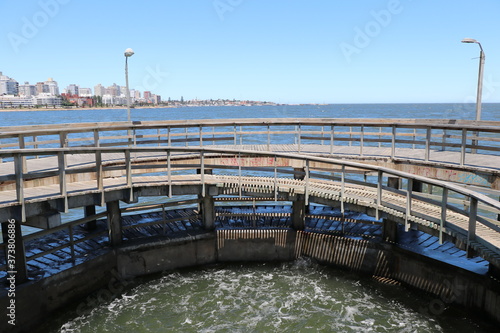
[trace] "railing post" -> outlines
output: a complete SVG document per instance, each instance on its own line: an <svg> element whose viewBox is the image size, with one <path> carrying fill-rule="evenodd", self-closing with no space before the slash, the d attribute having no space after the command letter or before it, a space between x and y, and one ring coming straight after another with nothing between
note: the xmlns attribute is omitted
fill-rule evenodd
<svg viewBox="0 0 500 333"><path fill-rule="evenodd" d="M364 125L361 125L360 143L360 157L363 157L364 138Z"/></svg>
<svg viewBox="0 0 500 333"><path fill-rule="evenodd" d="M344 204L345 198L345 165L342 165L341 170L341 188L340 197L341 211L343 217L345 213L345 202Z"/></svg>
<svg viewBox="0 0 500 333"><path fill-rule="evenodd" d="M19 147L20 149L24 149L26 148L25 143L25 136L23 135L19 135L18 137L19 143ZM27 173L27 165L26 156L23 155L22 158L22 169L23 173Z"/></svg>
<svg viewBox="0 0 500 333"><path fill-rule="evenodd" d="M171 152L169 149L167 152L167 168L168 186L168 197L171 198L172 198L172 179L171 160Z"/></svg>
<svg viewBox="0 0 500 333"><path fill-rule="evenodd" d="M171 129L169 126L167 129L167 144L170 148L171 144Z"/></svg>
<svg viewBox="0 0 500 333"><path fill-rule="evenodd" d="M270 140L271 142L270 135L270 126L271 125L267 124L267 151L270 151Z"/></svg>
<svg viewBox="0 0 500 333"><path fill-rule="evenodd" d="M471 247L471 242L475 241L476 239L476 227L477 215L478 201L475 197L470 197L469 221L468 225L467 244L467 257L469 258L472 256L473 250Z"/></svg>
<svg viewBox="0 0 500 333"><path fill-rule="evenodd" d="M97 149L95 153L96 167L96 172L97 188L101 196L101 199L100 206L104 206L105 202L105 198L103 182L103 173L102 158L102 154L101 150Z"/></svg>
<svg viewBox="0 0 500 333"><path fill-rule="evenodd" d="M237 144L237 128L235 124L234 126L233 132L234 134L234 146L238 145Z"/></svg>
<svg viewBox="0 0 500 333"><path fill-rule="evenodd" d="M396 146L396 136L397 134L396 127L397 126L393 125L391 127L392 132L391 143L391 159L393 159L395 158Z"/></svg>
<svg viewBox="0 0 500 333"><path fill-rule="evenodd" d="M202 129L202 125L200 125L199 128L199 139L200 147L204 146L203 145L203 136Z"/></svg>
<svg viewBox="0 0 500 333"><path fill-rule="evenodd" d="M305 165L305 205L307 206L309 203L309 192L310 176L309 159L307 159Z"/></svg>
<svg viewBox="0 0 500 333"><path fill-rule="evenodd" d="M161 145L161 130L162 129L158 128L157 131L158 147L162 146Z"/></svg>
<svg viewBox="0 0 500 333"><path fill-rule="evenodd" d="M331 129L330 142L330 155L333 155L334 139L334 125L331 125Z"/></svg>
<svg viewBox="0 0 500 333"><path fill-rule="evenodd" d="M125 151L125 155L126 175L127 187L129 190L129 202L133 202L134 200L133 190L132 175L132 171L131 154L130 149L126 149Z"/></svg>
<svg viewBox="0 0 500 333"><path fill-rule="evenodd" d="M378 174L377 189L377 200L376 215L376 219L379 220L380 218L380 209L382 202L382 196L383 192L382 188L383 184L382 185L383 179L383 172L379 170L377 173Z"/></svg>
<svg viewBox="0 0 500 333"><path fill-rule="evenodd" d="M189 128L185 127L185 146L188 147L188 129Z"/></svg>
<svg viewBox="0 0 500 333"><path fill-rule="evenodd" d="M100 147L100 138L99 131L98 129L94 129L93 131L94 137L94 147Z"/></svg>
<svg viewBox="0 0 500 333"><path fill-rule="evenodd" d="M413 178L408 178L407 191L406 205L405 224L405 232L409 231L410 227L409 216L411 216L412 204L413 183Z"/></svg>
<svg viewBox="0 0 500 333"><path fill-rule="evenodd" d="M35 135L33 135L33 147L35 150L38 149L38 137ZM39 155L36 155L35 158L38 159L39 157ZM0 159L0 164L1 162L1 157Z"/></svg>
<svg viewBox="0 0 500 333"><path fill-rule="evenodd" d="M63 151L59 151L58 154L58 161L59 177L59 181L60 193L63 198L62 197L63 203L63 209L64 213L68 213L68 198L67 193L66 172L66 163L65 154Z"/></svg>
<svg viewBox="0 0 500 333"><path fill-rule="evenodd" d="M301 151L301 135L302 137L301 130L301 126L299 123L298 128L298 153L302 152Z"/></svg>
<svg viewBox="0 0 500 333"><path fill-rule="evenodd" d="M204 158L204 154L203 150L200 154L201 173L202 192L202 197L204 197L206 196L206 192L205 175L205 165Z"/></svg>
<svg viewBox="0 0 500 333"><path fill-rule="evenodd" d="M464 129L462 129L462 135L461 146L460 165L463 166L464 166L465 162L466 149L467 141L467 131L464 127Z"/></svg>
<svg viewBox="0 0 500 333"><path fill-rule="evenodd" d="M430 158L430 147L432 135L432 131L431 127L427 127L426 132L426 139L425 156L425 161L428 162Z"/></svg>
<svg viewBox="0 0 500 333"><path fill-rule="evenodd" d="M239 196L240 200L242 197L242 174L241 157L241 153L239 153L238 156L238 172Z"/></svg>
<svg viewBox="0 0 500 333"><path fill-rule="evenodd" d="M66 132L60 132L59 134L60 146L61 148L65 148L68 147L68 141L67 137L68 133Z"/></svg>
<svg viewBox="0 0 500 333"><path fill-rule="evenodd" d="M446 143L447 129L443 129L442 144L442 151L446 151Z"/></svg>
<svg viewBox="0 0 500 333"><path fill-rule="evenodd" d="M443 188L443 190L441 208L440 228L439 233L439 243L443 245L443 228L445 227L447 216L447 208L448 192L448 188Z"/></svg>
<svg viewBox="0 0 500 333"><path fill-rule="evenodd" d="M277 158L278 157L274 156L274 193L275 201L279 200L278 199L278 194L277 177Z"/></svg>
<svg viewBox="0 0 500 333"><path fill-rule="evenodd" d="M21 222L26 222L26 213L24 193L24 187L23 156L21 154L14 154L14 162L16 182L16 195L17 201L21 206L21 210L20 214L21 218Z"/></svg>

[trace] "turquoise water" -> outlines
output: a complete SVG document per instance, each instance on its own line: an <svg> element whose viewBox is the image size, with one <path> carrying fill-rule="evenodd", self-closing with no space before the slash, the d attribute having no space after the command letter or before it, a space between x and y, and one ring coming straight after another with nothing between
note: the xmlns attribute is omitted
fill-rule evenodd
<svg viewBox="0 0 500 333"><path fill-rule="evenodd" d="M168 273L143 282L114 299L102 303L91 311L77 314L71 311L47 332L53 333L60 332L229 332L421 332L485 332L462 313L449 311L433 315L429 310L429 304L436 300L425 295L414 294L399 286L390 286L349 273L316 265L307 260L299 260L292 263L270 264L230 265Z"/></svg>

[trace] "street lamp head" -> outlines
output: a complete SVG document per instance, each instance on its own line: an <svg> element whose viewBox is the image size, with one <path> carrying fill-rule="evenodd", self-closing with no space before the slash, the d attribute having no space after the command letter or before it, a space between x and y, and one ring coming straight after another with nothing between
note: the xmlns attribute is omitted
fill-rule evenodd
<svg viewBox="0 0 500 333"><path fill-rule="evenodd" d="M465 38L460 42L465 43L476 43L480 44L479 43L477 40L470 38Z"/></svg>
<svg viewBox="0 0 500 333"><path fill-rule="evenodd" d="M127 48L124 53L125 57L131 57L134 53L134 52L131 48Z"/></svg>

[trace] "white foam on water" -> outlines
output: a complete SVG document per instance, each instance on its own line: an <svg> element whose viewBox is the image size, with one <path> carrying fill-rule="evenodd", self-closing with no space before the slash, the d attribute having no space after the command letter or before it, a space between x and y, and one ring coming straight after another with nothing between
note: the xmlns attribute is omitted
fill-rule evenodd
<svg viewBox="0 0 500 333"><path fill-rule="evenodd" d="M442 332L439 323L428 316L417 313L405 304L402 297L396 300L353 274L330 270L314 264L308 260L299 260L290 264L270 265L231 266L168 274L156 280L150 281L130 290L123 295L94 309L89 315L77 318L62 326L60 331L71 332L122 332L126 331L157 332L214 332L218 331L243 332L294 331L298 332L317 331L348 332ZM409 293L400 287L393 294Z"/></svg>

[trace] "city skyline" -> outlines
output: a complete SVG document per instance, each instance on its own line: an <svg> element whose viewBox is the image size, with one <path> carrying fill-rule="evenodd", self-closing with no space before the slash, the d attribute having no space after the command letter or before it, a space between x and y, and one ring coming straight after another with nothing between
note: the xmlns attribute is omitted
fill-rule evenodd
<svg viewBox="0 0 500 333"><path fill-rule="evenodd" d="M496 33L500 28L496 13L500 12L500 2L491 0L465 1L360 0L355 2L319 1L312 3L303 0L286 1L238 0L149 1L146 5L133 1L81 2L69 0L29 0L24 2L5 2L0 4L1 13L8 13L0 23L3 33L0 43L4 51L0 56L3 71L22 78L55 77L63 87L78 81L82 87L91 87L97 82L114 82L121 86L125 85L123 52L130 47L136 52L129 60L130 87L142 91L154 91L163 98L212 99L266 100L281 103L365 103L434 102L473 103L476 95L479 47L460 43L463 38L474 38L482 43L486 54L484 78L483 102L500 102L500 48Z"/></svg>

